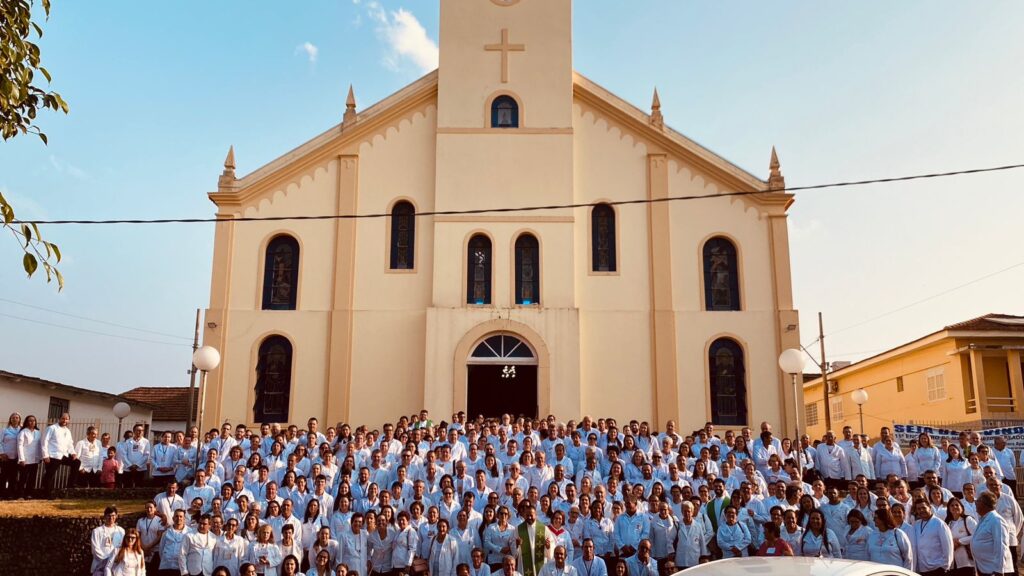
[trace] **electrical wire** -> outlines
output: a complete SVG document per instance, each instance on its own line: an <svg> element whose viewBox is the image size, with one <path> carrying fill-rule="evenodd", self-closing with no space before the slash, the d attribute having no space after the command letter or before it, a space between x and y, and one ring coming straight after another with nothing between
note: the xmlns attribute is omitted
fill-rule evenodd
<svg viewBox="0 0 1024 576"><path fill-rule="evenodd" d="M167 345L172 346L190 347L190 345L181 343L160 341L113 334L47 322L35 319L28 318L2 313L0 313L0 317L4 317L17 320L73 331L137 342Z"/></svg>
<svg viewBox="0 0 1024 576"><path fill-rule="evenodd" d="M48 308L16 301L0 297L0 302L6 303L47 312L64 316L119 328L173 338L191 341L194 339L188 337L135 327L103 320L72 314Z"/></svg>
<svg viewBox="0 0 1024 576"><path fill-rule="evenodd" d="M863 180L836 182L787 188L779 191L771 190L734 191L713 194L676 196L600 202L456 210L440 210L414 213L416 217L487 214L517 212L527 212L594 207L600 205L620 206L729 197L736 197L779 192L792 192L901 182L1013 170L1024 168L1024 163L1001 166ZM89 220L85 219L51 220L35 220L13 221L19 224L54 225L93 225L148 224L214 223L219 221L246 222L369 219L390 217L391 213L366 213L358 214L239 217L226 220L215 218L121 219Z"/></svg>

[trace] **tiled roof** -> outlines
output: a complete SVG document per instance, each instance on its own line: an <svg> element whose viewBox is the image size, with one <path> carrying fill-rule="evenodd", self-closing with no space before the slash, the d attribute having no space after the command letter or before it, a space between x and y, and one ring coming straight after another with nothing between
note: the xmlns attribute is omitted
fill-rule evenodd
<svg viewBox="0 0 1024 576"><path fill-rule="evenodd" d="M156 406L153 413L153 420L176 421L186 421L188 417L188 405L189 387L137 387L121 394L123 396L138 401L147 403ZM198 387L193 392L193 420L198 406Z"/></svg>
<svg viewBox="0 0 1024 576"><path fill-rule="evenodd" d="M951 325L944 327L948 331L991 331L1014 332L1024 332L1024 317L1002 314L988 314L973 319Z"/></svg>

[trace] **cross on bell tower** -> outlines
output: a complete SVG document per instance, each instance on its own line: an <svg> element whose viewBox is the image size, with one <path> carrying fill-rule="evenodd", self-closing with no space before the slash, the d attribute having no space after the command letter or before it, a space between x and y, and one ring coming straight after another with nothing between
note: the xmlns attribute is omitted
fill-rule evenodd
<svg viewBox="0 0 1024 576"><path fill-rule="evenodd" d="M501 83L509 83L509 56L510 52L525 52L526 48L525 44L511 44L509 38L509 29L504 27L501 31L501 42L498 44L488 44L483 47L487 51L496 51L501 52Z"/></svg>

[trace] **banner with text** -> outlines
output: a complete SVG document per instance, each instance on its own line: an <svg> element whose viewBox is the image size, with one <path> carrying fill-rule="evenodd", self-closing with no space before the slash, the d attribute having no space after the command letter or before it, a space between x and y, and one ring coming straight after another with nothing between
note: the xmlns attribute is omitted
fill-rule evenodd
<svg viewBox="0 0 1024 576"><path fill-rule="evenodd" d="M902 447L907 448L911 439L917 439L921 433L928 433L937 447L941 441L945 437L951 443L957 443L960 431L946 428L907 424L893 424L893 430L894 436ZM1003 436L1007 441L1007 445L1017 451L1024 449L1024 425L995 428L979 431L983 443L992 446L996 437Z"/></svg>

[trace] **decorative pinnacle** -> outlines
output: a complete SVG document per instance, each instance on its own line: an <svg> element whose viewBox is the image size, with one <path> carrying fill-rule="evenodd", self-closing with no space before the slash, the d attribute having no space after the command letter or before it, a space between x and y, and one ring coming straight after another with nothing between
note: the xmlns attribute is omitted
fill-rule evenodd
<svg viewBox="0 0 1024 576"><path fill-rule="evenodd" d="M771 150L770 171L768 182L768 187L770 191L778 191L785 190L785 179L781 172L779 159L774 145Z"/></svg>
<svg viewBox="0 0 1024 576"><path fill-rule="evenodd" d="M234 189L237 180L235 174L236 165L233 144L229 149L224 162L224 169L218 180L218 189L221 191L225 191Z"/></svg>
<svg viewBox="0 0 1024 576"><path fill-rule="evenodd" d="M652 99L650 119L650 123L657 128L663 128L664 124L663 116L661 110L660 98L656 87Z"/></svg>
<svg viewBox="0 0 1024 576"><path fill-rule="evenodd" d="M353 86L350 85L346 102L346 110L344 114L343 121L347 124L356 120L356 101Z"/></svg>

